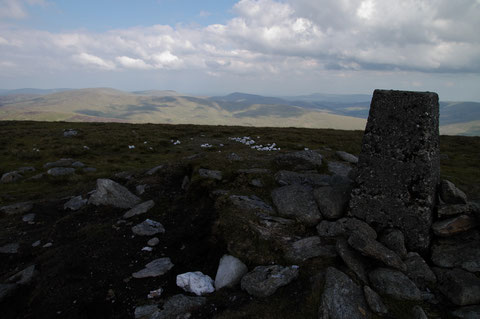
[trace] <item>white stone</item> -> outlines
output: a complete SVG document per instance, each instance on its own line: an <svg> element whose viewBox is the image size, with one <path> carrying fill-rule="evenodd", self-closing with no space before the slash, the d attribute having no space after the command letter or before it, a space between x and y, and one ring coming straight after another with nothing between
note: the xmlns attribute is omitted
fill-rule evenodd
<svg viewBox="0 0 480 319"><path fill-rule="evenodd" d="M248 272L248 268L242 261L237 258L233 256L228 255L224 255L220 260L219 266L216 274L215 281L215 285L216 291L224 287L232 287L239 283L242 277Z"/></svg>
<svg viewBox="0 0 480 319"><path fill-rule="evenodd" d="M198 272L189 272L182 274L176 276L176 282L177 286L183 289L188 292L192 292L198 296L205 294L214 292L215 289L213 285L214 281L208 275L204 275L202 272L196 271Z"/></svg>

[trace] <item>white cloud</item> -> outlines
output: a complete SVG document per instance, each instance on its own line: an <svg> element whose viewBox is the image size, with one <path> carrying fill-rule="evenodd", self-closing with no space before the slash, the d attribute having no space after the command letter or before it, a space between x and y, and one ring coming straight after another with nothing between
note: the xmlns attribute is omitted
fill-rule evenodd
<svg viewBox="0 0 480 319"><path fill-rule="evenodd" d="M72 57L74 61L80 64L88 66L93 66L94 68L98 68L106 70L111 70L115 69L115 65L111 62L103 59L97 56L83 52L84 53L77 54Z"/></svg>
<svg viewBox="0 0 480 319"><path fill-rule="evenodd" d="M119 62L122 66L126 68L137 69L148 69L152 67L143 61L144 60L132 58L126 56L116 57L117 62Z"/></svg>
<svg viewBox="0 0 480 319"><path fill-rule="evenodd" d="M31 5L29 6L35 5L44 6L48 4L45 0L0 0L0 17L12 19L19 19L26 18L28 15L26 5Z"/></svg>

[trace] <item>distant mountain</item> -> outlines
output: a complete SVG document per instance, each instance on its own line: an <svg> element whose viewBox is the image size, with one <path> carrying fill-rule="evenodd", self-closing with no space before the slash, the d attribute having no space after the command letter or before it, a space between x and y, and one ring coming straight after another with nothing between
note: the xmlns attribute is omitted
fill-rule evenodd
<svg viewBox="0 0 480 319"><path fill-rule="evenodd" d="M163 91L157 90L126 92L108 88L91 88L77 90L53 89L54 93L45 93L50 90L21 89L8 91L25 92L21 94L0 94L0 120L26 119L35 120L98 121L114 121L144 123L204 124L270 126L292 126L318 128L363 129L368 115L371 95L343 95L317 94L288 97L271 97L237 92L223 96L203 97L186 95L170 90ZM480 102L442 102L440 104L440 125L442 134L467 135L480 135ZM31 92L41 92L46 94L35 94Z"/></svg>
<svg viewBox="0 0 480 319"><path fill-rule="evenodd" d="M65 88L47 89L24 88L23 88L19 89L8 90L4 89L0 89L0 95L43 95L60 92L67 91L72 89Z"/></svg>

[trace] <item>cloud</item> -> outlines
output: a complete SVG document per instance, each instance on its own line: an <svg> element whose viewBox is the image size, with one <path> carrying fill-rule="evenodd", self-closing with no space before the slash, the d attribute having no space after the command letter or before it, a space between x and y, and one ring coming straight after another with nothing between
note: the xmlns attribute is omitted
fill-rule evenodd
<svg viewBox="0 0 480 319"><path fill-rule="evenodd" d="M148 69L152 67L143 61L144 60L132 58L125 56L120 56L122 57L117 57L116 59L120 64L121 65L126 68L137 69Z"/></svg>
<svg viewBox="0 0 480 319"><path fill-rule="evenodd" d="M26 18L28 15L26 5L37 5L44 6L48 4L45 0L0 0L0 17L12 19L19 19Z"/></svg>
<svg viewBox="0 0 480 319"><path fill-rule="evenodd" d="M72 57L74 61L82 65L89 66L96 68L107 70L111 70L115 69L115 64L109 61L107 61L97 56L83 52L84 53L77 54L73 56Z"/></svg>

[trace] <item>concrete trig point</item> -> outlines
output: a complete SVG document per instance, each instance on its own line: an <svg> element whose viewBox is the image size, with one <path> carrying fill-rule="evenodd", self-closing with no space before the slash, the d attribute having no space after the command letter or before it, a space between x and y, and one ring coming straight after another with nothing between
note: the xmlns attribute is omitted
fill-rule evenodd
<svg viewBox="0 0 480 319"><path fill-rule="evenodd" d="M385 90L375 90L373 96L358 165L357 188L353 190L350 205L350 214L367 222L378 231L388 228L397 228L403 232L409 250L420 251L427 249L430 242L430 230L436 198L436 191L440 175L439 150L439 113L438 94L429 92L416 92Z"/></svg>

